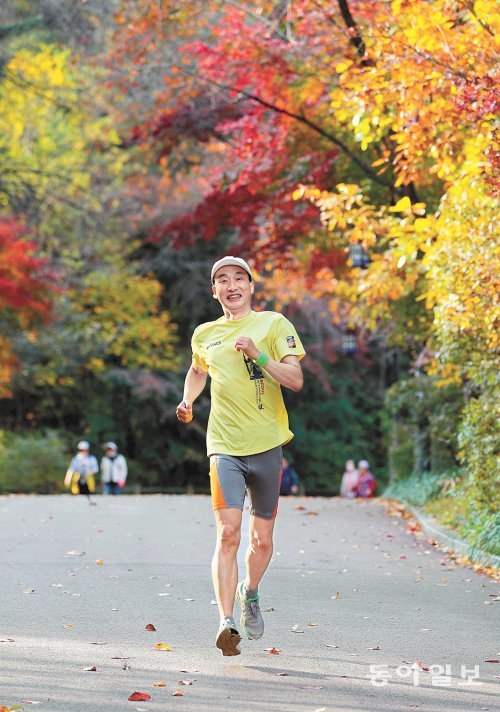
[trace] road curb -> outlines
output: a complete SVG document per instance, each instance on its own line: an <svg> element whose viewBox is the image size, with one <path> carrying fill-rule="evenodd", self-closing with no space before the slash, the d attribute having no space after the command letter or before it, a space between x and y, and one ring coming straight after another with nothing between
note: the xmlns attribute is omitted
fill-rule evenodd
<svg viewBox="0 0 500 712"><path fill-rule="evenodd" d="M404 503L405 508L417 519L424 534L432 538L443 545L447 550L464 555L474 563L498 569L500 569L500 557L494 555L474 547L467 541L456 537L451 530L438 523L434 517L428 515L418 508Z"/></svg>

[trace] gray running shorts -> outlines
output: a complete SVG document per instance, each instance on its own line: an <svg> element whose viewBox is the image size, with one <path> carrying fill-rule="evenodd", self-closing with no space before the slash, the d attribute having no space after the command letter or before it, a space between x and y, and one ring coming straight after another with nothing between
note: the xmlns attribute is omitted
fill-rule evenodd
<svg viewBox="0 0 500 712"><path fill-rule="evenodd" d="M245 493L248 493L251 514L269 520L275 518L277 511L282 468L282 448L279 446L265 452L248 456L235 456L224 454L215 454L210 456L210 480L213 509L235 508L243 510Z"/></svg>

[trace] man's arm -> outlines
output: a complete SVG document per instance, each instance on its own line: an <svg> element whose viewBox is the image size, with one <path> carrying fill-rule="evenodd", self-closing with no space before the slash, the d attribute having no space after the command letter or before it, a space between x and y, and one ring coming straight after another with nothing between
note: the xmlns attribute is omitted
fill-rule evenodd
<svg viewBox="0 0 500 712"><path fill-rule="evenodd" d="M303 388L303 375L299 360L295 355L286 355L279 363L270 357L264 368L279 384L292 390L298 392ZM235 347L238 351L242 351L250 358L254 361L258 358L260 352L251 339L247 337L241 336L235 340Z"/></svg>
<svg viewBox="0 0 500 712"><path fill-rule="evenodd" d="M192 408L192 404L201 393L205 386L208 373L192 365L186 375L183 399L176 409L176 417L182 422L187 423L191 421L193 417Z"/></svg>
<svg viewBox="0 0 500 712"><path fill-rule="evenodd" d="M303 386L303 372L298 358L293 355L288 355L278 362L270 358L264 369L281 385L299 393Z"/></svg>

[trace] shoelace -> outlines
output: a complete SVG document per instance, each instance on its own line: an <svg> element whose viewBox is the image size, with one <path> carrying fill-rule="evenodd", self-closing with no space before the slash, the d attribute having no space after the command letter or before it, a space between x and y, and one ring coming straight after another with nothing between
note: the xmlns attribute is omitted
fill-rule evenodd
<svg viewBox="0 0 500 712"><path fill-rule="evenodd" d="M259 601L257 600L247 600L246 603L249 608L252 615L252 616L257 617L260 613L260 608Z"/></svg>

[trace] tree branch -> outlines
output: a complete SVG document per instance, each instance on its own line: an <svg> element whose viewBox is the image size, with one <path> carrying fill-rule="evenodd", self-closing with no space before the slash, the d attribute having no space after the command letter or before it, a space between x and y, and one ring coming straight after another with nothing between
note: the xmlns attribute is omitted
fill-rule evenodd
<svg viewBox="0 0 500 712"><path fill-rule="evenodd" d="M367 66L371 65L371 60L364 59L366 52L366 47L363 39L359 31L356 23L351 13L347 0L337 0L344 22L348 28L349 40L356 50L358 56L361 61L361 66Z"/></svg>
<svg viewBox="0 0 500 712"><path fill-rule="evenodd" d="M367 175L374 181L387 188L392 190L393 186L379 176L377 174L368 163L366 163L355 154L343 141L321 127L303 115L292 112L284 108L281 108L257 96L244 91L239 91L239 93L245 96L249 99L276 112L287 116L305 125L334 144L346 155Z"/></svg>

